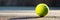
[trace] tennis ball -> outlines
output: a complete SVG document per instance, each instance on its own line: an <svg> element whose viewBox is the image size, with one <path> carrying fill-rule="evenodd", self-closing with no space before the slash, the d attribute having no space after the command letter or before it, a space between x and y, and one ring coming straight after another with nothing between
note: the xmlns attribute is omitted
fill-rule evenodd
<svg viewBox="0 0 60 20"><path fill-rule="evenodd" d="M48 4L42 3L41 3L37 5L35 11L36 9L36 13L39 17L43 17L47 15L49 10L48 6L46 5Z"/></svg>

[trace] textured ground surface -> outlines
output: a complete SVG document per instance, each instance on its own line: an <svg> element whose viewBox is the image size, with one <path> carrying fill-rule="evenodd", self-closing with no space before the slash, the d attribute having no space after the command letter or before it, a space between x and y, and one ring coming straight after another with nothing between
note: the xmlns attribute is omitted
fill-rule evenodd
<svg viewBox="0 0 60 20"><path fill-rule="evenodd" d="M59 7L51 7L49 12L47 16L42 18L38 17L37 16L35 13L34 7L19 7L21 8L17 7L0 7L0 20L60 20L60 11Z"/></svg>
<svg viewBox="0 0 60 20"><path fill-rule="evenodd" d="M7 12L9 11L4 12L0 12L0 20L59 20L60 18L60 10L50 10L48 15L46 17L40 18L36 16L38 15L36 15L34 10L22 10L18 11L11 11ZM16 19L13 19L14 18Z"/></svg>

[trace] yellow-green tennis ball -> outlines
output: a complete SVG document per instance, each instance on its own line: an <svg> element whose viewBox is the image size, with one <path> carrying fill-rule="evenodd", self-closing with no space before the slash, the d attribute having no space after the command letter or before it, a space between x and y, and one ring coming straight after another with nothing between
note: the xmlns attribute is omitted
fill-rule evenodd
<svg viewBox="0 0 60 20"><path fill-rule="evenodd" d="M48 6L46 5L48 4L41 3L37 5L36 8L36 14L41 17L43 17L47 15L49 10Z"/></svg>

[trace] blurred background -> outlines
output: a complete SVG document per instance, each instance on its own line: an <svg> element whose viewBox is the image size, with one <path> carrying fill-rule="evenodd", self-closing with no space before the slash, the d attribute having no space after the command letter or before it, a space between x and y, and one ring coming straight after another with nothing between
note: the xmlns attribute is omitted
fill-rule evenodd
<svg viewBox="0 0 60 20"><path fill-rule="evenodd" d="M60 1L58 0L0 0L0 10L13 10L11 9L16 10L20 10L21 9L25 10L26 9L30 10L30 9L34 10L37 4L42 3L46 3L49 7L50 8L53 10L55 10L59 9L60 5ZM20 7L20 8L16 8L19 7ZM4 8L3 9L3 7L4 7ZM21 7L22 7L23 8L21 8ZM29 8L27 8L27 7L28 7Z"/></svg>
<svg viewBox="0 0 60 20"><path fill-rule="evenodd" d="M58 0L0 0L0 6L35 6L40 3L45 3L49 5L50 7L54 6L52 7L56 6L60 6L60 1Z"/></svg>

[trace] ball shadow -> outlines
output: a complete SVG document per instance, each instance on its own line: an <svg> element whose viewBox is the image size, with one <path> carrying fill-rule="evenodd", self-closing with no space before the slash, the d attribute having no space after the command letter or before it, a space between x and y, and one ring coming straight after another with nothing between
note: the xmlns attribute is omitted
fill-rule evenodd
<svg viewBox="0 0 60 20"><path fill-rule="evenodd" d="M41 18L60 18L60 16L48 16L44 17L26 17L14 18L9 19L11 20L22 19L30 19Z"/></svg>

